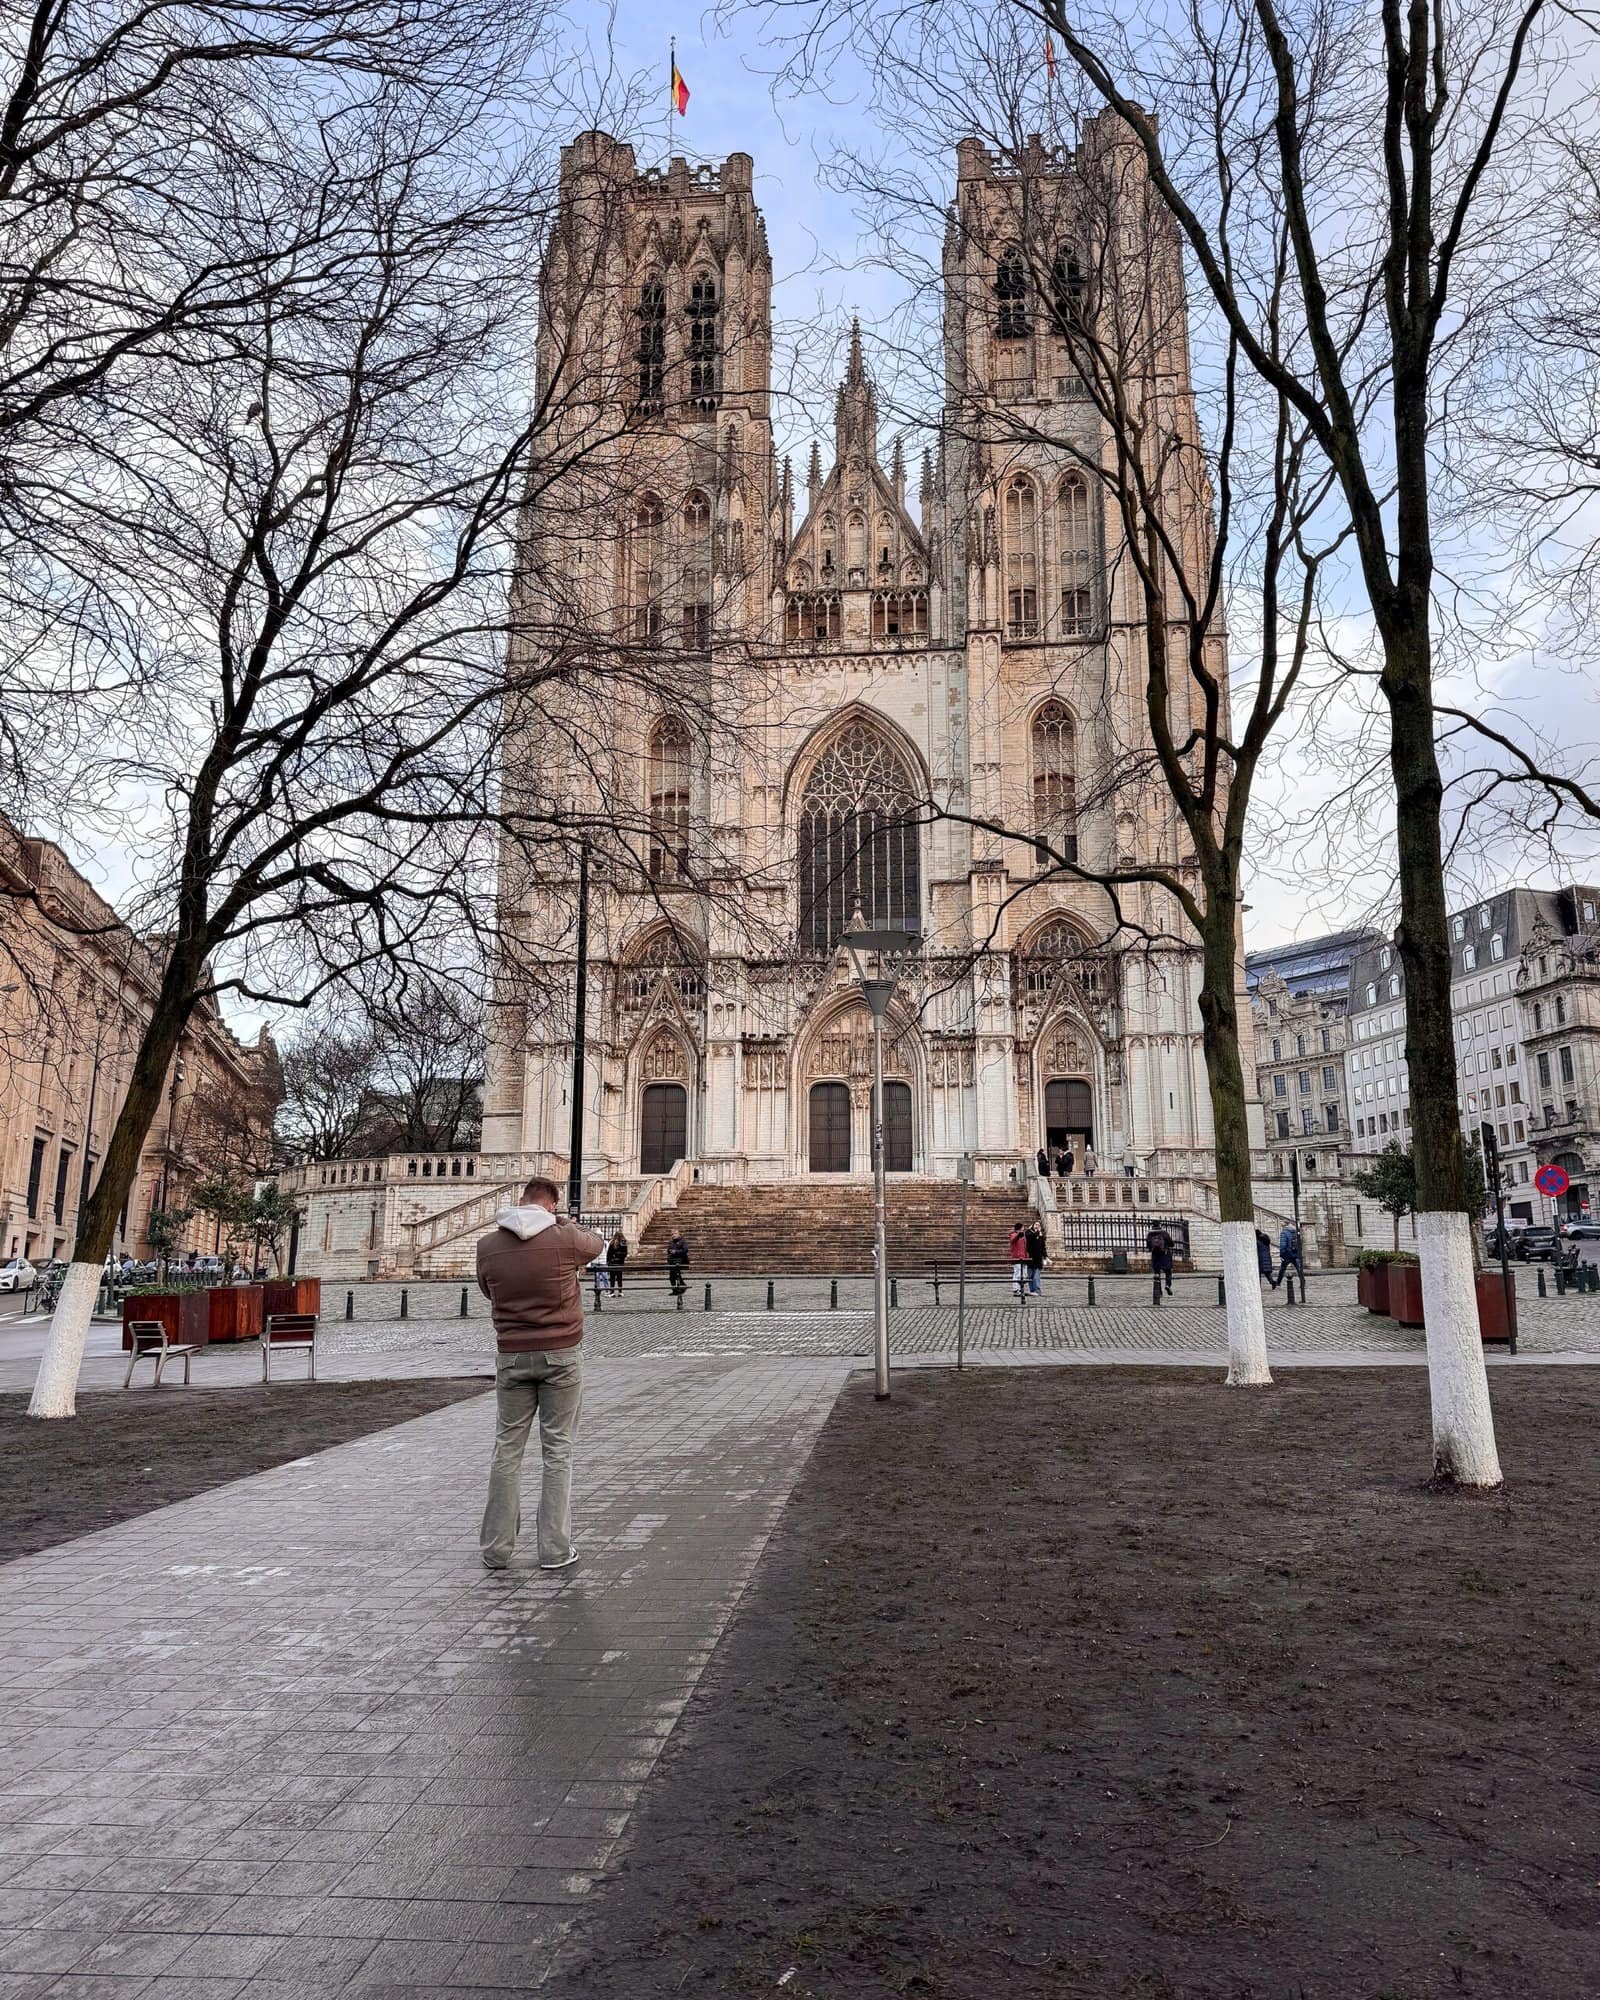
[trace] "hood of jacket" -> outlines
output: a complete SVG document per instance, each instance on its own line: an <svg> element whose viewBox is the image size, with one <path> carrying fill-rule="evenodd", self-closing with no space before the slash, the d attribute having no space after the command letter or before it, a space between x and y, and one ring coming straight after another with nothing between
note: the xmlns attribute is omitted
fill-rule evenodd
<svg viewBox="0 0 1600 2000"><path fill-rule="evenodd" d="M500 1209L495 1217L497 1226L510 1232L525 1241L530 1239L556 1223L558 1218L554 1213L538 1205L510 1206Z"/></svg>

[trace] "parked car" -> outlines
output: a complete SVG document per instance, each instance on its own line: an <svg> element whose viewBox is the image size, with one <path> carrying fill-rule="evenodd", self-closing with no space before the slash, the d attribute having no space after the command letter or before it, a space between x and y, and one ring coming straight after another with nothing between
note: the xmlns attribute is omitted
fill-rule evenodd
<svg viewBox="0 0 1600 2000"><path fill-rule="evenodd" d="M1600 1238L1600 1222L1589 1218L1579 1218L1571 1221L1565 1225L1564 1233L1568 1238L1588 1240Z"/></svg>
<svg viewBox="0 0 1600 2000"><path fill-rule="evenodd" d="M26 1257L17 1256L0 1266L0 1290L13 1292L26 1289L37 1283L39 1274L36 1268Z"/></svg>
<svg viewBox="0 0 1600 2000"><path fill-rule="evenodd" d="M1558 1241L1556 1231L1548 1225L1531 1225L1519 1233L1514 1254L1525 1261L1538 1261L1555 1258Z"/></svg>
<svg viewBox="0 0 1600 2000"><path fill-rule="evenodd" d="M1504 1232L1504 1255L1513 1260L1521 1254L1519 1247L1520 1240L1525 1231L1525 1227L1508 1227ZM1497 1226L1486 1230L1486 1251L1489 1259L1498 1260L1502 1254L1501 1232Z"/></svg>

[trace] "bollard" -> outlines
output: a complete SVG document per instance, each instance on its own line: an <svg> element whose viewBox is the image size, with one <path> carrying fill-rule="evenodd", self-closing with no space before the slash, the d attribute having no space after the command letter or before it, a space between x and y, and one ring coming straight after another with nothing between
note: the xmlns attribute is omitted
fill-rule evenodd
<svg viewBox="0 0 1600 2000"><path fill-rule="evenodd" d="M1286 1306L1293 1307L1296 1303L1296 1297L1293 1271L1285 1276Z"/></svg>
<svg viewBox="0 0 1600 2000"><path fill-rule="evenodd" d="M1541 1264L1536 1270L1537 1293L1540 1298L1548 1297L1545 1272Z"/></svg>
<svg viewBox="0 0 1600 2000"><path fill-rule="evenodd" d="M936 1263L933 1268L933 1276L934 1300L936 1307L940 1302L940 1285L939 1268Z"/></svg>
<svg viewBox="0 0 1600 2000"><path fill-rule="evenodd" d="M409 1314L408 1289L402 1288L400 1296L399 1315L400 1319L407 1319Z"/></svg>
<svg viewBox="0 0 1600 2000"><path fill-rule="evenodd" d="M1095 1277L1091 1274L1088 1279L1088 1293L1087 1304L1092 1307L1096 1304L1096 1298Z"/></svg>
<svg viewBox="0 0 1600 2000"><path fill-rule="evenodd" d="M353 1306L353 1290L347 1290L344 1317L347 1322L353 1321L354 1317Z"/></svg>
<svg viewBox="0 0 1600 2000"><path fill-rule="evenodd" d="M703 1310L708 1312L712 1310L712 1289L710 1281L706 1281L704 1287Z"/></svg>
<svg viewBox="0 0 1600 2000"><path fill-rule="evenodd" d="M769 1278L767 1282L766 1301L766 1310L774 1310L774 1280Z"/></svg>
<svg viewBox="0 0 1600 2000"><path fill-rule="evenodd" d="M830 1309L837 1309L838 1303L838 1281L836 1277L831 1281L830 1290Z"/></svg>
<svg viewBox="0 0 1600 2000"><path fill-rule="evenodd" d="M1564 1296L1566 1291L1566 1274L1564 1268L1558 1263L1555 1268L1556 1291L1558 1296Z"/></svg>
<svg viewBox="0 0 1600 2000"><path fill-rule="evenodd" d="M462 1286L460 1294L459 1316L465 1320L469 1315L468 1302L468 1287Z"/></svg>
<svg viewBox="0 0 1600 2000"><path fill-rule="evenodd" d="M890 1283L890 1305L892 1309L898 1309L898 1282L896 1277L891 1274Z"/></svg>
<svg viewBox="0 0 1600 2000"><path fill-rule="evenodd" d="M1217 1304L1219 1308L1226 1308L1225 1275L1219 1274L1217 1281Z"/></svg>
<svg viewBox="0 0 1600 2000"><path fill-rule="evenodd" d="M681 1313L684 1309L684 1303L687 1289L686 1285L675 1290L675 1300L676 1310Z"/></svg>
<svg viewBox="0 0 1600 2000"><path fill-rule="evenodd" d="M595 1312L603 1311L604 1290L597 1270L594 1277L593 1304Z"/></svg>

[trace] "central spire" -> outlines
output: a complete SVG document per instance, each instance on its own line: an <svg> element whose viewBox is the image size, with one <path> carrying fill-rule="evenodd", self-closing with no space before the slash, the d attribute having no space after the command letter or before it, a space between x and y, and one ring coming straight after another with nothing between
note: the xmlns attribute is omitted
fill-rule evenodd
<svg viewBox="0 0 1600 2000"><path fill-rule="evenodd" d="M868 464L875 463L877 416L875 389L865 367L859 318L852 320L847 370L837 395L836 410L836 463L843 464L849 456L863 458Z"/></svg>

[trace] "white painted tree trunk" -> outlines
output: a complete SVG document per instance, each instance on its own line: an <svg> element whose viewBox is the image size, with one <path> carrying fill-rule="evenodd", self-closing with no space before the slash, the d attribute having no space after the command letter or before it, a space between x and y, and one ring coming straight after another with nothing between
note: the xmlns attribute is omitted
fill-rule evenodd
<svg viewBox="0 0 1600 2000"><path fill-rule="evenodd" d="M1470 1223L1464 1213L1433 1211L1416 1216L1431 1399L1435 1473L1463 1487L1490 1488L1501 1484L1502 1475L1496 1447L1484 1356L1477 1314Z"/></svg>
<svg viewBox="0 0 1600 2000"><path fill-rule="evenodd" d="M1225 1291L1229 1362L1227 1381L1230 1386L1269 1386L1273 1383L1268 1362L1254 1223L1242 1221L1223 1221L1219 1229Z"/></svg>
<svg viewBox="0 0 1600 2000"><path fill-rule="evenodd" d="M52 1317L29 1410L31 1417L59 1418L75 1416L75 1392L90 1327L94 1304L103 1275L103 1266L96 1262L75 1262L69 1267Z"/></svg>

